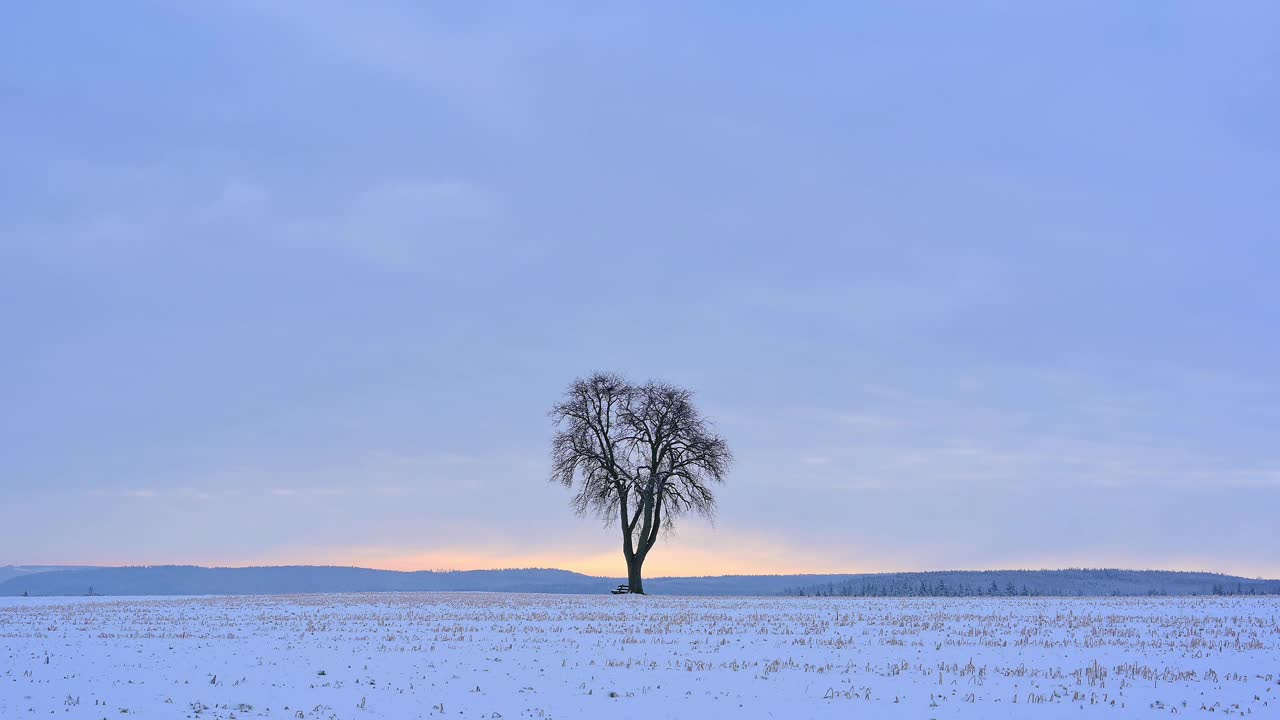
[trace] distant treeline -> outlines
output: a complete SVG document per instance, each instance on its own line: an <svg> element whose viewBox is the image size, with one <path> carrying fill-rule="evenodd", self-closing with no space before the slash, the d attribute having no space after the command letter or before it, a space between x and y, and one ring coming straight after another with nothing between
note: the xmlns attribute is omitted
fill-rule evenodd
<svg viewBox="0 0 1280 720"><path fill-rule="evenodd" d="M782 594L793 596L840 597L1004 597L1027 596L1120 596L1251 595L1280 594L1280 581L1244 578L1211 573L1138 570L1086 569L1060 570L952 571L860 575L821 583L788 587Z"/></svg>
<svg viewBox="0 0 1280 720"><path fill-rule="evenodd" d="M285 567L207 568L191 566L153 566L145 567L93 568L23 567L0 570L0 596L228 595L369 592L457 591L607 594L621 581L552 569L520 569L440 572L403 572L345 567ZM1038 571L957 571L877 574L723 576L649 579L645 582L647 592L664 595L739 596L815 595L852 597L983 596L1085 596L1144 595L1280 594L1280 580L1255 580L1212 573L1112 570L1042 570Z"/></svg>

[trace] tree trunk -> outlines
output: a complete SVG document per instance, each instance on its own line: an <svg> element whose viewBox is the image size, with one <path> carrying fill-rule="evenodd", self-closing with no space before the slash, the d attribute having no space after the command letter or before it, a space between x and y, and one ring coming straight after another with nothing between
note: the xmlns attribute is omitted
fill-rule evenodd
<svg viewBox="0 0 1280 720"><path fill-rule="evenodd" d="M634 594L644 594L641 572L643 557L633 557L628 559L628 583L629 593Z"/></svg>

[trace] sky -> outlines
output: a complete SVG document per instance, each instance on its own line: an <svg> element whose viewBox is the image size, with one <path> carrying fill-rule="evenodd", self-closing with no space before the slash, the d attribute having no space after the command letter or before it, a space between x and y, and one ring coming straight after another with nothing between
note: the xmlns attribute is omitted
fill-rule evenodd
<svg viewBox="0 0 1280 720"><path fill-rule="evenodd" d="M3 9L0 51L0 564L346 564L399 569L554 567L618 576L625 570L614 526L571 514L568 490L549 483L550 408L572 379L601 369L688 386L736 455L714 522L688 518L648 558L647 575L1064 567L1203 569L1280 578L1280 43L1280 5L1270 2L681 3L139 2L21 3Z"/></svg>

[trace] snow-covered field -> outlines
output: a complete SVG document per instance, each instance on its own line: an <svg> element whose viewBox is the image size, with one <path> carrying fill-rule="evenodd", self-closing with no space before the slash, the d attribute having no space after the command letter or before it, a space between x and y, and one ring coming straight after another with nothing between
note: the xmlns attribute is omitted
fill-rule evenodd
<svg viewBox="0 0 1280 720"><path fill-rule="evenodd" d="M1244 715L1280 718L1280 598L1058 599L1034 598L985 599L693 598L476 594L379 594L275 597L0 599L0 718L115 718L132 715L156 718L627 718L631 717L1108 718Z"/></svg>

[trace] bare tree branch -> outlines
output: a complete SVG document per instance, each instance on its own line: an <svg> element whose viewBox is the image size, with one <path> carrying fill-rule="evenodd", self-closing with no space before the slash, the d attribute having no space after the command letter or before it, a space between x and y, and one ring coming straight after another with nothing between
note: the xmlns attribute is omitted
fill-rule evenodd
<svg viewBox="0 0 1280 720"><path fill-rule="evenodd" d="M636 387L617 374L600 372L570 384L563 399L550 410L556 430L552 443L552 480L576 491L570 503L579 514L617 519L623 536L623 547L632 592L642 592L641 565L663 528L671 529L674 520L690 511L714 518L715 498L710 486L724 481L733 458L725 440L715 433L693 404L691 391L655 380Z"/></svg>

